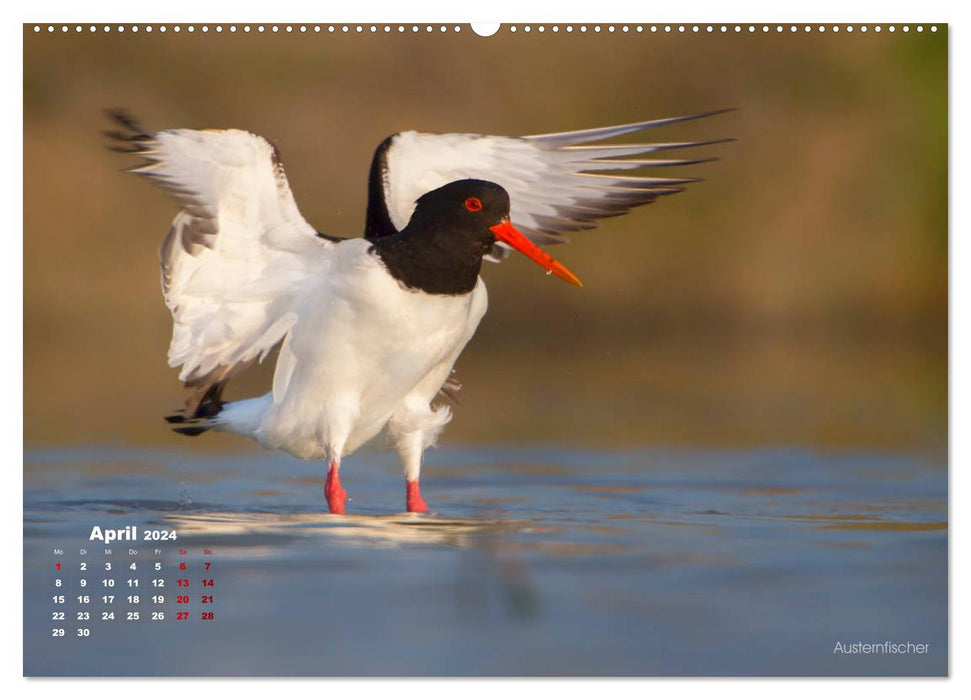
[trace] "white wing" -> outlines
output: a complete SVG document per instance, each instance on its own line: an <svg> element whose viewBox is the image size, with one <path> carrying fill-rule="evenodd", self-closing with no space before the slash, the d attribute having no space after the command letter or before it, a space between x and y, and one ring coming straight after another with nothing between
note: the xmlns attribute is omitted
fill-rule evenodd
<svg viewBox="0 0 971 700"><path fill-rule="evenodd" d="M260 137L240 130L171 130L148 133L123 113L111 115L129 132L109 134L122 142L116 149L143 157L148 162L131 170L157 182L183 206L160 248L161 277L164 299L173 316L174 328L168 356L170 366L181 366L180 379L205 391L268 353L282 339L297 320L293 308L302 283L326 268L334 243L322 237L300 216L274 146Z"/></svg>
<svg viewBox="0 0 971 700"><path fill-rule="evenodd" d="M470 134L431 134L408 131L393 135L378 148L372 165L370 198L383 197L385 212L372 205L369 214L378 217L384 214L395 231L405 227L418 197L449 182L465 178L485 179L501 185L510 193L512 222L527 236L541 244L566 242L565 232L595 228L597 219L624 214L632 207L653 202L657 197L678 192L697 178L655 177L615 173L664 166L684 166L716 159L712 158L676 159L642 159L635 156L724 142L732 139L686 142L591 145L605 140L654 128L722 113L729 110L579 131L520 137L485 136ZM369 236L384 235L393 231L369 226Z"/></svg>

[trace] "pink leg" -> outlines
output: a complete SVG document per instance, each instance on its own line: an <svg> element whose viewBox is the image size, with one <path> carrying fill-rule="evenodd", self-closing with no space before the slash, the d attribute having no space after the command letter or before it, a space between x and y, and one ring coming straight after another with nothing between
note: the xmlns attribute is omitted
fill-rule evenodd
<svg viewBox="0 0 971 700"><path fill-rule="evenodd" d="M420 491L419 482L417 479L412 481L406 481L406 507L408 512L428 513L428 507L422 497Z"/></svg>
<svg viewBox="0 0 971 700"><path fill-rule="evenodd" d="M325 496L328 503L329 509L332 514L345 514L345 505L347 498L346 491L342 488L339 478L339 467L336 463L332 463L329 470L325 486Z"/></svg>

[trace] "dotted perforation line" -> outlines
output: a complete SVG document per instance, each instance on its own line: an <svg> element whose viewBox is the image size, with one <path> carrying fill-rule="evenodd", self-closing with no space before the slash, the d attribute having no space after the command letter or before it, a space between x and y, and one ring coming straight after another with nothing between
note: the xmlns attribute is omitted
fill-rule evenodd
<svg viewBox="0 0 971 700"><path fill-rule="evenodd" d="M892 33L899 31L906 33L911 31L924 32L926 27L931 32L938 32L938 25L856 25L764 25L686 24L664 25L567 25L562 27L558 25L512 25L508 27L508 32L569 33L690 33L701 34L730 33L819 33L844 31L849 34L857 31L861 33L886 31Z"/></svg>
<svg viewBox="0 0 971 700"><path fill-rule="evenodd" d="M459 33L463 31L460 25L318 25L295 24L281 25L261 25L33 25L33 33L98 33L140 33L236 33L251 34L274 33L299 34L342 33L346 34L411 33Z"/></svg>
<svg viewBox="0 0 971 700"><path fill-rule="evenodd" d="M305 34L378 34L461 33L463 28L458 25L312 25L301 24L270 25L33 25L34 33L140 33L226 33L259 34L268 33ZM937 25L797 25L773 25L675 24L656 25L511 25L505 28L511 33L608 33L692 33L696 34L759 33L849 33L914 32L921 33L928 29L931 33L939 31Z"/></svg>

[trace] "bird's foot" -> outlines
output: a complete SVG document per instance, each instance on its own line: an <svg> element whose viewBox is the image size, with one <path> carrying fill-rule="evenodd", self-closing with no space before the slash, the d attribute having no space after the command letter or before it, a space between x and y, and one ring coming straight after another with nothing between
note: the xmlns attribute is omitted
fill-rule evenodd
<svg viewBox="0 0 971 700"><path fill-rule="evenodd" d="M406 482L406 507L408 512L427 513L429 509L422 497L420 492L419 481L415 480Z"/></svg>
<svg viewBox="0 0 971 700"><path fill-rule="evenodd" d="M345 514L345 506L347 499L347 494L340 484L339 475L339 471L336 465L332 465L328 473L325 485L325 497L328 503L329 509L332 514Z"/></svg>

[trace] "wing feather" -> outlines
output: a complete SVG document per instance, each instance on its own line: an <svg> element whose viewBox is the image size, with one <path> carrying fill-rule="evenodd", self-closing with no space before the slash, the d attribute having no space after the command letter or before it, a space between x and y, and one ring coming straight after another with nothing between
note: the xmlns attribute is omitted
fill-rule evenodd
<svg viewBox="0 0 971 700"><path fill-rule="evenodd" d="M163 297L173 316L173 333L168 354L169 365L181 368L179 378L205 395L208 386L223 382L253 362L263 360L296 323L295 303L306 282L325 268L334 243L322 237L302 218L293 197L276 148L263 138L241 130L170 130L151 133L140 127L131 117L117 112L110 115L127 131L108 133L117 143L115 150L142 157L145 161L131 170L159 184L182 206L159 250Z"/></svg>
<svg viewBox="0 0 971 700"><path fill-rule="evenodd" d="M411 131L394 134L381 145L372 164L373 182L371 196L382 196L391 229L368 225L370 230L382 235L404 228L413 210L415 201L424 193L457 179L476 178L494 181L510 192L512 223L536 243L562 243L568 240L564 233L594 228L598 219L621 215L635 207L653 202L659 197L680 192L699 178L638 175L633 172L656 167L688 166L718 160L712 157L651 159L644 156L660 152L720 144L732 139L631 144L603 144L598 142L651 129L722 114L725 110L607 127L516 138L467 134L430 134Z"/></svg>

